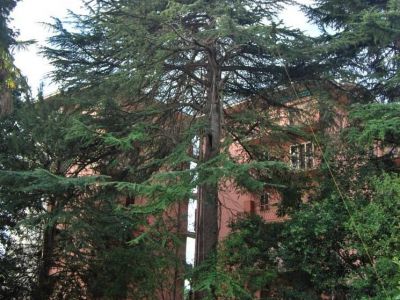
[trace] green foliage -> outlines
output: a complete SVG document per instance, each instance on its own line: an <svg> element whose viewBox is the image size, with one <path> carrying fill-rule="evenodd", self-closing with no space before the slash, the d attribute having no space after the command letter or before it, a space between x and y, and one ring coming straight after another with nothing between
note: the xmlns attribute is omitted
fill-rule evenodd
<svg viewBox="0 0 400 300"><path fill-rule="evenodd" d="M136 182L139 186L157 168L157 164L146 167L144 153L141 158L135 135L136 127L132 126L132 132L120 133L122 142L110 142L109 138L122 124L117 122L119 111L98 103L96 114L91 114L89 101L76 102L76 96L61 96L34 103L24 103L11 115L2 119L0 135L2 148L0 159L0 204L3 218L0 227L4 252L1 257L6 277L2 277L2 282L7 288L1 292L9 297L58 298L61 294L73 299L79 299L84 295L109 298L124 297L128 295L150 297L163 286L172 286L175 281L166 274L181 264L172 253L181 246L180 238L176 236L175 220L163 220L155 209L150 210L155 222L153 226L148 225L148 213L142 214L133 206L125 206L126 199L133 199L134 195L115 184L125 182ZM137 243L128 243L144 232L147 238ZM50 270L58 270L49 276ZM154 259L158 254L161 259ZM146 146L144 138L142 147Z"/></svg>
<svg viewBox="0 0 400 300"><path fill-rule="evenodd" d="M256 292L262 290L273 282L278 277L276 266L276 251L278 247L278 237L283 224L265 224L259 216L251 215L244 215L233 221L230 225L232 232L219 246L218 257L208 261L203 265L196 267L193 271L192 277L194 281L193 289L197 291L206 291L207 295L205 299L215 299L215 297L223 297L227 299L254 299Z"/></svg>
<svg viewBox="0 0 400 300"><path fill-rule="evenodd" d="M252 299L251 294L243 287L242 282L238 281L236 277L229 272L227 272L223 265L219 265L214 256L211 259L207 260L188 274L192 282L192 291L201 292L203 299L214 299L217 297L224 297L228 299L238 298L243 299Z"/></svg>
<svg viewBox="0 0 400 300"><path fill-rule="evenodd" d="M400 107L399 103L390 103L388 104L380 104L358 105L353 107L349 116L351 121L354 125L350 128L348 137L350 141L368 146L372 146L379 141L385 146L390 145L397 144L400 139Z"/></svg>
<svg viewBox="0 0 400 300"><path fill-rule="evenodd" d="M316 299L321 293L354 299L368 298L381 299L396 296L399 279L399 267L394 263L398 255L399 181L398 175L385 175L367 179L369 193L349 201L341 199L337 194L325 199L305 204L296 212L292 214L292 219L282 224L265 224L259 217L251 216L237 220L232 226L232 232L224 242L220 254L220 263L225 266L225 271L232 276L241 287L245 287L251 294L263 289L272 300L275 294L286 299ZM297 285L285 281L285 278L297 278ZM343 201L347 201L348 211Z"/></svg>
<svg viewBox="0 0 400 300"><path fill-rule="evenodd" d="M283 234L281 253L285 266L290 270L304 272L310 279L317 292L334 291L341 293L346 292L346 282L343 276L346 272L347 266L353 264L352 257L344 261L343 249L346 233L343 229L343 222L348 219L339 197L333 197L322 202L317 202L311 205L306 205L300 210L294 214L293 219L286 224Z"/></svg>
<svg viewBox="0 0 400 300"><path fill-rule="evenodd" d="M232 232L223 242L220 250L218 263L233 283L237 286L242 288L247 293L241 294L233 294L230 299L236 299L237 296L241 299L255 299L257 292L261 292L261 299L318 299L317 294L311 282L310 276L299 268L292 268L286 265L283 247L288 243L286 230L292 228L284 223L267 223L258 216L254 215L243 215L230 224ZM226 287L230 287L228 283Z"/></svg>
<svg viewBox="0 0 400 300"><path fill-rule="evenodd" d="M277 235L269 233L258 235L261 226L272 226L276 224L261 224L250 226L252 218L237 222L224 244L232 246L232 252L227 248L222 250L220 254L223 262L232 261L232 268L225 271L241 279L247 278L238 285L248 288L250 280L245 276L256 270L258 266L265 264L263 271L276 274L255 288L263 291L268 299L319 299L321 294L349 299L394 299L398 294L399 268L395 261L399 255L398 223L399 215L399 185L398 166L395 162L396 150L399 145L398 132L398 124L399 111L397 103L375 104L359 104L351 107L349 114L349 125L339 138L322 139L325 158L319 171L314 171L313 184L302 190L295 185L293 191L309 193L309 201L289 211L290 219L283 224ZM378 146L381 151L386 151L383 156L371 148ZM274 250L272 257L265 249L271 246ZM253 258L258 260L255 268L251 262ZM248 250L249 240L255 247ZM280 183L286 183L282 177ZM271 242L271 236L277 239Z"/></svg>
<svg viewBox="0 0 400 300"><path fill-rule="evenodd" d="M9 16L11 12L15 7L17 3L20 0L4 0L0 5L0 47L1 51L3 51L8 48L11 44L15 42L14 37L15 39L15 33L12 29L8 27Z"/></svg>
<svg viewBox="0 0 400 300"><path fill-rule="evenodd" d="M330 162L330 168L325 170L327 177L320 177L318 193L312 197L312 202L306 204L298 211L293 213L291 221L287 222L283 233L280 256L289 269L305 272L313 284L313 288L319 293L324 292L333 295L346 295L350 298L372 297L378 299L392 297L396 289L398 269L392 262L398 251L397 239L398 201L398 175L391 173L397 169L380 162L386 161L384 157L378 158L366 150L378 139L391 142L391 147L399 145L389 138L395 130L394 124L398 111L391 109L394 105L377 104L366 106L358 106L352 111L350 128L344 133L341 145L329 144L329 149L335 153ZM377 110L388 112L374 114ZM380 135L381 131L390 135ZM355 146L354 142L359 142L359 147ZM335 182L331 176L335 176ZM382 174L386 168L386 173Z"/></svg>
<svg viewBox="0 0 400 300"><path fill-rule="evenodd" d="M366 88L365 92L370 95L369 99L390 102L399 100L399 79L398 75L399 59L399 40L400 34L399 27L399 8L397 0L388 0L380 1L368 0L364 1L354 0L345 1L335 0L316 0L315 5L303 8L309 17L321 30L322 34L316 41L322 51L321 54L327 64L326 74L337 80L341 79L345 82L356 83Z"/></svg>
<svg viewBox="0 0 400 300"><path fill-rule="evenodd" d="M205 190L210 202L217 203L218 185L234 181L238 190L259 191L264 187L266 178L274 178L271 186L285 188L277 179L288 167L274 160L237 162L230 154L229 143L233 141L243 145L248 136L259 130L268 130L269 113L262 114L255 120L243 110L226 124L223 118L235 114L235 105L244 98L258 107L280 106L284 104L266 95L268 90L279 93L281 85L288 81L282 59L286 60L294 80L305 81L313 77L314 73L305 71L302 59L298 59L301 49L310 45L310 40L299 32L284 27L275 16L287 1L259 0L255 1L128 1L96 1L95 8L90 7L91 14L86 16L73 16L72 23L76 27L68 31L58 19L52 26L56 33L50 40L51 45L43 50L55 67L53 78L82 101L92 100L90 106L78 109L85 113L84 120L76 115L67 137L87 145L96 143L121 155L99 160L94 170L99 174L113 177L100 186L141 199L146 199L146 205L133 205L132 212L140 215L161 213L192 196L192 190L196 185ZM190 151L194 137L201 139L200 154L197 158ZM216 218L202 220L207 224L217 224ZM210 243L216 245L217 239L214 234ZM227 130L224 143L222 132L223 127ZM215 275L215 270L210 269L210 277ZM218 278L229 280L219 273ZM213 150L205 155L207 147ZM189 170L190 163L197 166ZM110 108L114 115L109 115Z"/></svg>
<svg viewBox="0 0 400 300"><path fill-rule="evenodd" d="M239 285L245 288L251 297L254 297L256 291L262 290L277 278L278 272L276 267L278 258L276 254L278 248L279 236L283 224L265 224L259 216L250 215L240 217L231 223L230 227L232 231L226 240L221 244L221 251L218 262L231 277L237 281Z"/></svg>
<svg viewBox="0 0 400 300"><path fill-rule="evenodd" d="M374 259L374 265L370 266L371 261L360 268L360 272L367 274L366 278L362 278L356 279L354 285L363 291L374 288L377 294L376 299L385 296L393 296L399 279L399 269L394 260L399 251L399 229L398 225L400 193L400 180L397 174L385 174L379 177L374 177L370 179L372 193L368 202L358 208L354 212L351 219L345 224L349 231L356 229L359 236L355 235L353 230L352 242L350 246L357 250L360 255L369 255L370 259Z"/></svg>
<svg viewBox="0 0 400 300"><path fill-rule="evenodd" d="M89 16L72 16L73 29L69 31L59 19L52 24L55 34L44 52L56 68L53 77L66 90L56 97L31 104L21 104L15 114L1 120L0 167L1 241L6 247L2 261L12 275L2 278L10 287L6 292L13 294L18 286L29 283L24 295L34 294L36 298L106 298L153 298L157 293L170 291L180 281L183 267L178 255L182 240L177 227L176 215L165 217L169 211L192 197L193 188L199 186L209 192L207 198L217 202L219 188L226 182L234 182L238 191L259 192L266 186L280 191L284 197L279 214L290 214L291 220L283 224L266 224L258 217L241 218L231 225L232 233L193 273L193 288L213 299L217 297L251 299L259 289L265 297L289 299L316 299L321 293L348 298L374 297L378 299L395 294L398 283L398 215L398 176L381 172L394 172L366 151L376 141L398 147L399 133L398 106L394 104L373 104L355 107L350 116L351 127L342 141L324 145L332 166L317 172L318 189L304 174L293 174L272 152L262 141L264 134L277 144L307 137L302 126L277 126L271 116L270 109L286 107L282 85L293 81L301 86L332 77L351 82L340 86L366 102L376 96L382 103L398 100L398 4L394 1L352 1L318 0L314 8L308 8L309 16L324 30L321 36L313 40L283 26L275 17L286 1L233 1L101 0L88 2ZM13 287L10 282L24 268L40 274L38 280L26 273ZM233 156L230 147L234 143L243 148L243 160ZM331 122L335 116L320 102L321 116ZM200 138L200 156L190 153L195 137ZM9 234L30 237L27 249ZM301 205L301 194L312 189L310 202ZM16 1L8 1L5 7L6 14ZM33 266L29 265L24 253L32 258ZM207 144L213 150L205 156ZM288 278L295 278L297 283L289 284ZM57 271L49 277L49 271L55 267Z"/></svg>
<svg viewBox="0 0 400 300"><path fill-rule="evenodd" d="M16 41L18 31L9 27L10 15L11 12L19 1L20 0L4 0L0 5L0 117L12 112L14 102L24 94L29 101L29 88L25 79L20 72L20 70L15 66L12 51L13 47L22 47L31 43L34 41L26 41L24 42Z"/></svg>

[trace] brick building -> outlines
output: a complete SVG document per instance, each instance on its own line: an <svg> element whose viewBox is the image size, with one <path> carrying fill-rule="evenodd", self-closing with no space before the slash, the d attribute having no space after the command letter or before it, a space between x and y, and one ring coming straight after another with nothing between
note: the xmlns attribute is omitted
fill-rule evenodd
<svg viewBox="0 0 400 300"><path fill-rule="evenodd" d="M321 163L321 155L320 150L314 139L316 134L322 130L328 135L335 139L339 131L347 125L346 108L349 104L348 99L344 92L338 93L332 88L329 93L331 109L334 114L334 122L327 128L322 129L322 119L319 100L305 88L295 96L287 96L283 98L283 103L276 106L269 107L267 114L271 122L283 128L291 126L296 126L305 132L310 137L306 139L300 135L292 135L290 140L277 143L273 136L256 128L246 140L246 143L257 144L261 149L265 149L265 159L271 159L283 162L295 172L304 174L304 176L312 176L315 171ZM262 193L254 193L239 191L233 182L227 181L220 184L219 198L220 204L220 223L219 240L223 240L229 233L228 223L237 216L244 213L254 213L259 215L268 222L282 222L287 220L287 216L280 216L278 212L279 204L282 200L282 196L278 190L267 185ZM246 163L251 160L240 142L233 142L229 147L229 152L232 158ZM229 109L239 111L247 108L243 102ZM302 195L302 202L307 200L308 194Z"/></svg>

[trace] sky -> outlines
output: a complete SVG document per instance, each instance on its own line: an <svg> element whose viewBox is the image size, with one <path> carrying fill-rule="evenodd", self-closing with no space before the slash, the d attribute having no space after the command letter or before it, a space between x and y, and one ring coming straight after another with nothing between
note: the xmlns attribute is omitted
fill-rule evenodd
<svg viewBox="0 0 400 300"><path fill-rule="evenodd" d="M51 83L48 75L52 68L48 61L39 55L40 47L46 44L46 39L52 35L51 29L42 23L51 23L52 17L63 19L67 16L67 11L70 10L78 13L83 11L82 0L22 0L17 5L11 15L13 20L11 26L20 31L19 40L37 40L35 44L30 46L25 50L16 51L14 54L16 65L27 78L32 90L32 94L36 95L41 81L44 85L44 94L47 95L57 91L57 86ZM312 32L312 26L306 24L306 18L294 7L288 7L280 14L286 24L294 28L302 28ZM313 0L300 0L299 2L306 4L311 4Z"/></svg>
<svg viewBox="0 0 400 300"><path fill-rule="evenodd" d="M31 87L33 95L36 95L40 83L44 82L44 91L46 95L56 91L57 87L51 84L48 78L48 74L52 68L47 60L40 56L39 52L41 45L45 45L46 39L53 34L49 27L42 23L52 23L52 17L56 17L62 19L67 16L67 11L71 10L75 12L79 12L83 10L81 0L22 0L17 5L11 15L12 21L10 25L14 28L18 30L20 34L17 40L36 40L37 42L26 49L14 52L15 64L28 79L28 82Z"/></svg>

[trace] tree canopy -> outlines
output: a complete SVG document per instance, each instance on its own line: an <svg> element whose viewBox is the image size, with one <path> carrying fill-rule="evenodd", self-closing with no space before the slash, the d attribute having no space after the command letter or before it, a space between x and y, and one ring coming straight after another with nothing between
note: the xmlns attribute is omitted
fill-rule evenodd
<svg viewBox="0 0 400 300"><path fill-rule="evenodd" d="M5 0L0 5L0 116L11 112L13 101L11 92L16 89L17 85L18 77L21 77L19 72L13 63L13 59L10 53L10 47L16 44L16 40L15 40L17 33L8 26L10 12L16 5L19 0Z"/></svg>
<svg viewBox="0 0 400 300"><path fill-rule="evenodd" d="M175 189L184 193L175 196L175 200L189 196L193 187L198 185L199 205L197 223L197 264L201 263L216 250L218 239L218 186L221 181L231 178L248 188L261 188L263 184L250 174L253 168L274 169L284 165L277 163L240 164L230 159L228 141L242 142L246 137L230 131L234 123L238 127L259 129L268 121L247 118L236 116L230 119L230 126L223 120L230 118L232 106L243 100L258 97L265 107L282 105L265 96L266 91L278 90L288 79L286 75L288 68L294 80L308 81L314 74L304 55L300 55L301 49L310 45L311 40L297 31L285 28L276 17L278 11L286 1L98 1L92 15L77 17L76 31L67 32L59 21L54 24L56 35L50 40L54 47L45 49L45 53L57 68L53 76L67 88L81 88L98 89L105 93L114 92L109 97L115 101L117 95L138 114L164 115L182 122L185 131L170 142L174 149L162 164L169 170L181 164L197 163L196 169L184 171L189 174L188 180L175 181ZM199 136L201 141L199 158L191 157L187 153L195 136ZM160 120L155 130L162 131L169 127ZM163 179L170 186L173 172ZM171 200L162 193L156 201ZM226 145L222 144L223 134L227 136ZM242 180L246 175L250 180Z"/></svg>
<svg viewBox="0 0 400 300"><path fill-rule="evenodd" d="M1 295L10 298L55 299L65 297L72 299L182 298L183 279L189 279L197 299L253 299L258 292L265 299L318 299L322 295L347 299L395 297L398 293L399 269L398 211L400 190L396 154L399 146L400 128L398 98L399 7L397 1L319 0L304 10L321 31L318 37L308 37L300 31L286 28L277 13L292 1L248 0L98 0L86 2L87 15L70 15L68 23L55 19L51 26L54 32L43 52L55 67L52 77L61 87L58 96L23 102L11 85L6 92L14 96L15 111L0 118L0 227ZM257 216L241 216L231 223L231 234L221 243L218 238L220 209L224 209L219 198L219 191L226 182L232 183L237 193L259 193L268 185L283 194L278 213L289 217L285 223L267 223ZM266 136L277 146L301 139L312 140L321 156L320 167L308 174L291 170L260 137ZM318 124L280 125L271 116L280 109L289 110L287 103L298 98L302 90L315 99L321 120ZM198 199L196 227L196 268L190 271L182 260L186 235L185 209L188 199ZM7 26L7 17L17 1L7 1L0 5L0 19L5 25L0 45L12 62L9 48L16 36ZM338 97L345 96L346 127L339 135L329 132L337 119ZM231 154L232 143L241 149L240 159ZM302 193L310 192L309 201L302 202ZM378 157L373 149L378 147L383 154Z"/></svg>

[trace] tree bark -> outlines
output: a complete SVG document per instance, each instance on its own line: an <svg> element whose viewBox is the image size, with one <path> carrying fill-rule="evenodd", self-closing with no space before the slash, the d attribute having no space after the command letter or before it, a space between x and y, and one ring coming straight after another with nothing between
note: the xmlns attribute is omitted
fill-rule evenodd
<svg viewBox="0 0 400 300"><path fill-rule="evenodd" d="M215 254L217 249L219 228L218 227L218 210L219 206L218 195L218 182L200 185L198 189L198 199L196 221L196 242L195 265L198 266ZM221 71L216 58L216 51L212 47L208 53L207 100L207 127L200 146L200 162L205 163L216 157L220 153L221 135L222 111L220 93ZM201 299L205 298L205 292L199 292L195 294L195 299ZM200 179L208 174L199 174Z"/></svg>
<svg viewBox="0 0 400 300"><path fill-rule="evenodd" d="M12 95L10 91L3 86L0 86L0 117L3 116L7 115L11 113L13 109L12 100Z"/></svg>
<svg viewBox="0 0 400 300"><path fill-rule="evenodd" d="M54 267L54 244L56 232L56 225L54 224L51 225L45 224L46 227L43 231L43 242L40 263L38 278L38 284L37 289L34 294L33 299L36 300L49 299L53 291L53 281L50 275L51 268ZM54 205L53 201L49 205L49 210L53 209Z"/></svg>

